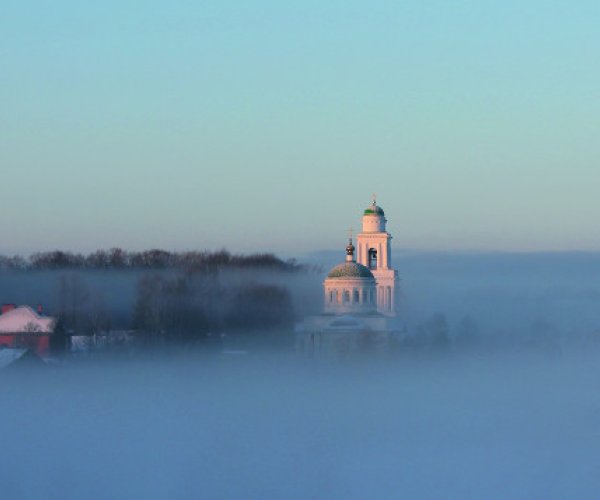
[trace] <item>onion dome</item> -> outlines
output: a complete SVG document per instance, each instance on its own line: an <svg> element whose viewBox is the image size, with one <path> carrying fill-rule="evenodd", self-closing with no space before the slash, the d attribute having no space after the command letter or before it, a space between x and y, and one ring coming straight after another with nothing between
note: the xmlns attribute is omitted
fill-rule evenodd
<svg viewBox="0 0 600 500"><path fill-rule="evenodd" d="M375 200L371 205L364 210L364 215L372 215L383 216L385 215L383 209L377 205L376 206Z"/></svg>
<svg viewBox="0 0 600 500"><path fill-rule="evenodd" d="M355 262L345 262L334 267L329 273L327 277L329 279L337 279L360 278L374 279L372 272L366 267L362 265Z"/></svg>
<svg viewBox="0 0 600 500"><path fill-rule="evenodd" d="M348 246L346 248L346 255L351 257L353 258L349 260L353 260L353 259L355 248L353 244L352 239L350 239L349 242Z"/></svg>

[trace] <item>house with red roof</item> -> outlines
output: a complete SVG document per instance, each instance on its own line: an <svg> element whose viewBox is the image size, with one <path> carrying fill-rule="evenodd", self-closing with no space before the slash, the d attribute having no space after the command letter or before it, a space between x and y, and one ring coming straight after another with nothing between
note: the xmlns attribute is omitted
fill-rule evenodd
<svg viewBox="0 0 600 500"><path fill-rule="evenodd" d="M54 333L56 326L56 318L43 315L40 306L37 311L28 306L18 306L10 304L2 305L0 317L0 346L15 348L28 348L35 352L38 356L44 356L48 354L50 346L50 336Z"/></svg>

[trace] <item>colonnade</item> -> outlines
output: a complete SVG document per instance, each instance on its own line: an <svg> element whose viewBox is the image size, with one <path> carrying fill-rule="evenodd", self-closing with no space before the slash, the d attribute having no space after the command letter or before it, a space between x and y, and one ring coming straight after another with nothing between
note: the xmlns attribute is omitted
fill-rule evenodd
<svg viewBox="0 0 600 500"><path fill-rule="evenodd" d="M375 302L375 294L373 289L363 288L337 288L333 289L330 289L325 293L329 304L371 304Z"/></svg>
<svg viewBox="0 0 600 500"><path fill-rule="evenodd" d="M391 286L379 286L377 289L377 300L378 308L381 312L388 313L394 311L394 292Z"/></svg>

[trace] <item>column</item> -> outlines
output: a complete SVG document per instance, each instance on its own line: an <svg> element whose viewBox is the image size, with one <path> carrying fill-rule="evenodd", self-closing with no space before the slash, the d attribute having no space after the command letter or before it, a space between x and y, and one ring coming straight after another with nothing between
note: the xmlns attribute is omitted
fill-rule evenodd
<svg viewBox="0 0 600 500"><path fill-rule="evenodd" d="M385 256L384 260L383 265L385 269L389 269L389 239L385 238L387 239L384 242L385 252Z"/></svg>

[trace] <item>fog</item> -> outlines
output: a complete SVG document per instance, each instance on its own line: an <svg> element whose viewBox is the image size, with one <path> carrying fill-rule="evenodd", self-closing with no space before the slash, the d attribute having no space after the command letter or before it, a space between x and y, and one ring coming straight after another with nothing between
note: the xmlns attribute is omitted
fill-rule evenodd
<svg viewBox="0 0 600 500"><path fill-rule="evenodd" d="M597 339L600 328L600 254L465 254L400 252L394 256L401 278L399 341L390 352L310 358L294 352L291 344L246 345L243 351L179 344L166 348L66 357L48 365L15 367L0 371L1 401L0 489L6 499L203 498L596 498L600 483L597 472L600 460L600 344ZM229 271L219 273L219 282L226 287L239 288L248 283L274 284L290 291L296 320L321 310L323 272L284 273L259 270ZM121 310L125 322L129 321L141 274L136 271L78 272L92 293L104 296L112 312ZM61 271L2 274L0 298L5 302L53 304ZM432 320L450 339L444 350L406 340L430 333ZM340 260L337 252L307 256L306 263L321 264L324 270ZM274 335L290 335L288 328Z"/></svg>
<svg viewBox="0 0 600 500"><path fill-rule="evenodd" d="M401 329L412 335L435 314L442 315L447 321L448 336L453 339L460 335L466 321L471 324L476 335L485 341L490 348L522 346L523 342L546 343L558 348L570 343L594 341L600 332L600 253L584 252L528 253L473 253L399 251L393 255L393 265L399 270L400 284L399 321ZM307 262L321 262L326 269L339 260L339 252L320 252L307 256Z"/></svg>
<svg viewBox="0 0 600 500"><path fill-rule="evenodd" d="M566 334L600 328L600 253L566 253L496 254L448 254L418 253L398 255L396 261L400 267L404 286L402 299L404 311L411 316L406 320L413 321L435 310L446 313L453 322L465 315L471 315L489 331L498 334L526 330L534 322L545 321Z"/></svg>
<svg viewBox="0 0 600 500"><path fill-rule="evenodd" d="M268 311L274 323L278 315L291 325L287 336L291 336L293 323L302 320L305 314L318 312L322 304L319 277L315 272L286 272L260 269L224 269L217 272L191 274L175 270L106 270L0 271L0 303L42 305L45 314L65 319L66 328L75 334L88 335L107 330L137 330L141 332L154 326L139 321L141 307L151 307L145 299L149 292L162 304L165 314L176 315L187 321L185 328L198 331L198 335L228 331L229 327L247 323L241 316L253 316L248 308L257 308L261 299L259 295L261 285L269 286L284 296L289 296L290 310L277 309L272 297L267 297L260 310L255 310L254 319L259 319L259 327L269 328L278 325L269 325ZM157 328L169 330L177 329L172 324L159 324ZM200 316L190 317L195 310ZM239 298L240 293L244 296L241 305ZM181 283L185 290L176 289Z"/></svg>
<svg viewBox="0 0 600 500"><path fill-rule="evenodd" d="M588 335L600 329L600 253L534 253L528 254L486 253L398 252L394 256L394 265L399 271L401 285L399 325L410 333L434 314L441 313L447 318L450 336L455 335L459 324L467 317L474 321L479 335L501 339L526 336L539 329L561 339ZM79 275L85 285L111 312L113 323L121 327L131 327L131 316L136 298L136 288L141 277L150 272L137 270L117 271L58 271L0 272L0 302L31 304L42 303L51 314L58 308L58 292L61 275ZM322 305L322 280L327 270L344 258L340 252L321 252L301 257L301 261L320 267L322 271L287 273L257 269L241 270L229 269L219 273L219 281L227 286L249 283L272 283L286 287L292 294L296 319L301 320L304 315L319 313ZM177 275L172 271L160 271L164 275Z"/></svg>
<svg viewBox="0 0 600 500"><path fill-rule="evenodd" d="M3 431L0 478L4 498L84 499L134 498L597 498L600 436L599 352L581 352L550 359L543 356L438 356L402 361L357 359L344 363L322 363L281 355L211 359L191 354L129 361L77 364L58 370L3 373L1 425Z"/></svg>

